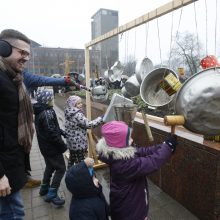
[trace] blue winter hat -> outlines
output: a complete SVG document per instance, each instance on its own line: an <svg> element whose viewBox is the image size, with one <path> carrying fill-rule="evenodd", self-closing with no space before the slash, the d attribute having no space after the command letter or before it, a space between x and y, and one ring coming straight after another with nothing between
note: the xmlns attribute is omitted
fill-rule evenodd
<svg viewBox="0 0 220 220"><path fill-rule="evenodd" d="M38 103L44 104L48 104L49 102L53 100L53 91L48 89L42 89L44 90L39 90L36 95L36 99Z"/></svg>

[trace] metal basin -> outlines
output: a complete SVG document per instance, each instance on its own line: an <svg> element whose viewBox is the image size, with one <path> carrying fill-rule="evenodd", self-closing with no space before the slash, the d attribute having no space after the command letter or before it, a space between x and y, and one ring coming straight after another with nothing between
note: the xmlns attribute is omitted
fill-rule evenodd
<svg viewBox="0 0 220 220"><path fill-rule="evenodd" d="M186 81L178 92L176 98L175 109L177 114L183 115L185 119L184 127L191 131L199 134L208 135L220 135L220 73L220 67L217 67L204 70L196 74L191 77Z"/></svg>
<svg viewBox="0 0 220 220"><path fill-rule="evenodd" d="M170 96L161 88L159 84L161 80L165 77L170 73L172 73L177 79L178 77L178 76L173 70L166 68L159 68L155 69L146 75L141 84L140 89L140 95L143 101L148 105L155 107L161 107L166 105L170 103L173 99L175 95L176 94L174 94Z"/></svg>
<svg viewBox="0 0 220 220"><path fill-rule="evenodd" d="M137 79L140 84L141 84L142 81L148 73L152 71L154 67L153 68L153 64L151 60L147 57L143 58L145 59L139 61L136 66L135 70Z"/></svg>
<svg viewBox="0 0 220 220"><path fill-rule="evenodd" d="M140 91L140 85L136 77L136 75L132 75L132 76L128 78L128 79L125 83L124 88L125 86L126 91L130 96L131 97L139 95Z"/></svg>

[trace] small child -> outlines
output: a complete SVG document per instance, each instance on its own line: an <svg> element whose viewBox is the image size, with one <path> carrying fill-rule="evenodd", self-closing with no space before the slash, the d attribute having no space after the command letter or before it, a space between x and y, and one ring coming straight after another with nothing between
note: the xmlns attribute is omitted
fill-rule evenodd
<svg viewBox="0 0 220 220"><path fill-rule="evenodd" d="M72 198L70 206L69 215L69 220L108 220L107 208L107 204L104 196L102 192L102 187L99 183L97 178L94 175L93 169L94 161L92 158L87 158L76 165L70 167L66 174L65 180L67 188L72 194Z"/></svg>
<svg viewBox="0 0 220 220"><path fill-rule="evenodd" d="M65 129L67 144L68 148L70 152L70 155L68 163L68 167L76 163L78 163L85 159L85 156L87 152L87 129L90 129L96 127L102 123L103 123L102 117L99 117L91 121L90 121L86 118L82 108L83 107L82 103L82 99L78 96L74 95L72 96L71 96L67 99L66 106L64 111L65 115Z"/></svg>
<svg viewBox="0 0 220 220"><path fill-rule="evenodd" d="M123 121L112 121L102 125L101 131L103 138L100 139L96 146L97 151L99 155L100 160L109 165L110 169L110 211L112 220L146 220L148 213L148 203L149 199L145 200L145 189L147 192L147 198L148 196L148 190L146 176L157 170L169 159L177 144L177 138L175 135L171 135L165 142L151 147L136 147L130 146L133 140L130 136L130 128Z"/></svg>
<svg viewBox="0 0 220 220"><path fill-rule="evenodd" d="M37 92L36 97L37 102L33 105L35 116L35 125L39 147L42 155L43 155L46 165L43 178L40 189L39 193L42 197L46 195L45 200L47 202L51 202L58 206L62 206L65 202L65 200L59 197L57 193L59 187L66 170L63 154L66 150L66 145L62 139L61 135L63 134L63 131L60 129L56 114L53 108L53 91L46 89ZM51 177L54 172L54 175L51 182Z"/></svg>

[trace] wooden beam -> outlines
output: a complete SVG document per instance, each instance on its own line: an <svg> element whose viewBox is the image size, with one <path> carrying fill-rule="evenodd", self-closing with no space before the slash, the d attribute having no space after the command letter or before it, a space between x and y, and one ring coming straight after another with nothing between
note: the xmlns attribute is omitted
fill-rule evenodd
<svg viewBox="0 0 220 220"><path fill-rule="evenodd" d="M90 61L89 48L86 48L85 51L85 69L86 75L85 73L86 77L86 87L90 88ZM87 90L86 92L86 109L87 117L90 121L91 119L91 103L90 94Z"/></svg>
<svg viewBox="0 0 220 220"><path fill-rule="evenodd" d="M199 0L174 0L154 10L135 19L130 22L129 22L110 31L94 39L85 45L86 48L91 47L91 46L110 38L124 32L129 30L133 28L141 25L152 20L162 16L173 11L192 3Z"/></svg>

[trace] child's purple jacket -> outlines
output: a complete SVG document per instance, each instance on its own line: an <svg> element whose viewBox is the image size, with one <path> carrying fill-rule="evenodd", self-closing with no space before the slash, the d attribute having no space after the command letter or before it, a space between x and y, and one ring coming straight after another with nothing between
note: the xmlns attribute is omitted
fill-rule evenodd
<svg viewBox="0 0 220 220"><path fill-rule="evenodd" d="M151 173L158 170L171 156L172 152L169 146L165 143L164 143L150 147L143 147L135 148L131 147L121 148L117 148L109 147L105 141L103 137L98 143L96 147L100 160L109 165L110 171L110 202L111 216L112 220L143 220L148 214L148 190L146 176ZM147 201L146 198L146 193L147 195Z"/></svg>

